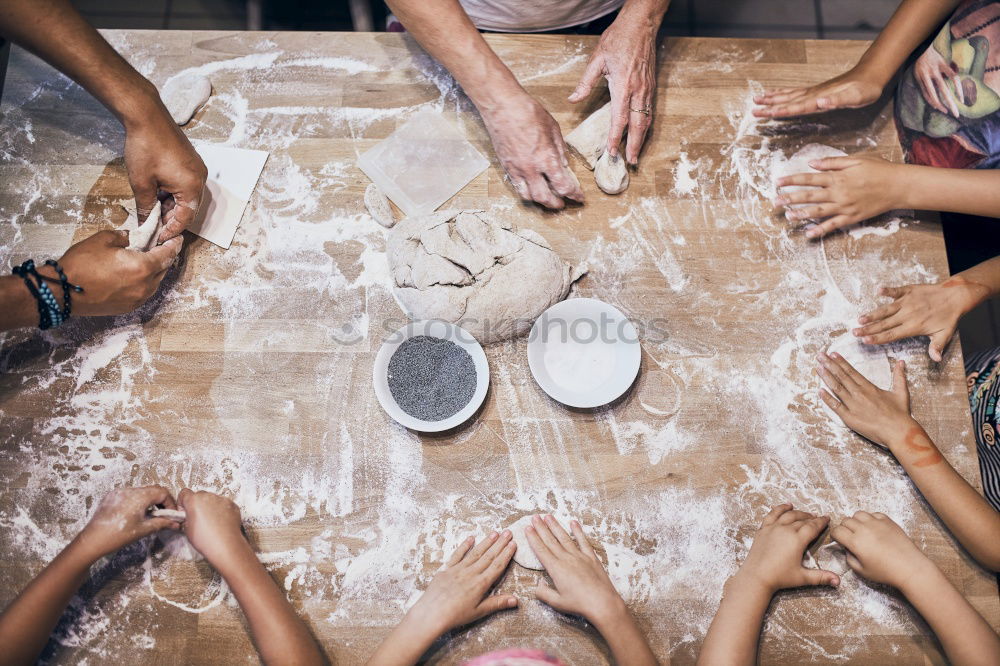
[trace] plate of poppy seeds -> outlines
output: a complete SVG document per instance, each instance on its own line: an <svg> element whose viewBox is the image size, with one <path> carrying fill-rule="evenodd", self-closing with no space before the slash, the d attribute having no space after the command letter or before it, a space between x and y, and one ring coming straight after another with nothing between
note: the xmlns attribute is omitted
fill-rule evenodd
<svg viewBox="0 0 1000 666"><path fill-rule="evenodd" d="M388 337L377 353L373 368L373 384L377 399L384 410L396 421L407 428L422 432L441 432L462 424L474 414L484 401L489 386L489 367L482 347L471 334L455 324L439 320L411 322Z"/></svg>

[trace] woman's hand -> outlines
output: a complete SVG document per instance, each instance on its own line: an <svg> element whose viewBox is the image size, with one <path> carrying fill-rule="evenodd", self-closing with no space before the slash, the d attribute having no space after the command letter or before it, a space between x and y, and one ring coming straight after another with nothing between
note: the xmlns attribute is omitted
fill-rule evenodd
<svg viewBox="0 0 1000 666"><path fill-rule="evenodd" d="M898 525L884 514L859 511L831 531L832 538L847 549L847 563L853 571L870 580L900 588L931 562L926 557Z"/></svg>
<svg viewBox="0 0 1000 666"><path fill-rule="evenodd" d="M93 517L76 538L77 545L88 554L88 558L94 561L144 537L163 529L179 529L180 525L173 520L148 516L147 511L151 506L160 505L169 509L176 509L175 501L169 492L159 485L135 488L121 488L110 493L102 499Z"/></svg>
<svg viewBox="0 0 1000 666"><path fill-rule="evenodd" d="M914 63L914 77L920 88L926 102L942 113L958 118L960 114L956 101L956 94L960 102L964 103L962 86L959 78L949 63L932 45L926 49ZM948 80L954 84L954 90L948 86Z"/></svg>
<svg viewBox="0 0 1000 666"><path fill-rule="evenodd" d="M580 82L568 99L574 104L586 98L602 76L607 79L611 98L611 124L608 135L607 148L611 155L617 156L624 131L628 129L625 157L628 163L635 165L650 125L656 85L656 36L660 21L629 13L626 3L619 16L603 33L590 59Z"/></svg>
<svg viewBox="0 0 1000 666"><path fill-rule="evenodd" d="M804 567L802 563L804 553L809 544L819 536L830 522L828 517L795 510L792 505L786 503L774 507L764 519L754 538L751 548L736 577L752 580L763 587L769 595L781 589L812 585L839 585L839 577L832 572Z"/></svg>
<svg viewBox="0 0 1000 666"><path fill-rule="evenodd" d="M822 172L795 174L778 179L779 196L774 200L775 206L786 207L798 204L806 204L786 211L786 218L805 224L817 219L824 220L806 232L808 238L819 238L833 231L871 218L900 206L902 201L901 188L905 188L901 176L906 165L896 164L877 157L852 157L827 158L811 162L809 166ZM779 189L786 186L804 186L808 189L781 194Z"/></svg>
<svg viewBox="0 0 1000 666"><path fill-rule="evenodd" d="M861 316L857 322L862 325L851 332L866 344L884 344L905 338L919 336L929 336L928 354L933 361L941 362L944 349L956 331L959 319L979 303L988 292L988 288L970 281L959 274L939 284L913 285L898 287L885 287L880 290L880 295L890 297L894 301Z"/></svg>
<svg viewBox="0 0 1000 666"><path fill-rule="evenodd" d="M808 87L774 89L754 98L754 102L760 106L752 111L755 116L767 118L784 118L817 113L839 109L861 108L876 102L882 94L883 87L853 68L844 74L819 84Z"/></svg>
<svg viewBox="0 0 1000 666"><path fill-rule="evenodd" d="M875 386L856 370L839 354L820 353L817 358L820 364L817 372L829 390L821 389L821 398L843 421L850 428L871 441L887 448L903 434L909 431L916 423L910 413L910 400L905 371L905 363L900 359L894 363L891 390L883 390Z"/></svg>

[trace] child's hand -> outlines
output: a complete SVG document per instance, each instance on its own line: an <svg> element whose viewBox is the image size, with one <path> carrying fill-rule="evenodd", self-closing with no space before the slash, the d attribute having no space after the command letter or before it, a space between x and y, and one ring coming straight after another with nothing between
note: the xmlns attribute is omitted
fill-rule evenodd
<svg viewBox="0 0 1000 666"><path fill-rule="evenodd" d="M935 48L931 47L924 51L914 64L914 77L920 88L924 98L931 106L942 113L959 118L960 115L955 95L962 95L963 91L960 79L949 63ZM947 83L948 79L954 84L954 93Z"/></svg>
<svg viewBox="0 0 1000 666"><path fill-rule="evenodd" d="M794 510L790 503L775 506L764 519L754 538L751 548L737 575L746 580L753 580L762 585L771 594L781 589L812 585L824 585L839 586L840 578L832 572L804 567L802 563L803 555L808 545L821 534L829 522L829 518L824 516L818 517L810 513Z"/></svg>
<svg viewBox="0 0 1000 666"><path fill-rule="evenodd" d="M817 113L838 109L859 108L870 105L879 99L882 93L882 86L870 81L853 69L844 74L815 86L798 88L786 88L768 91L763 95L754 98L754 102L760 106L752 111L755 116L769 118L784 118Z"/></svg>
<svg viewBox="0 0 1000 666"><path fill-rule="evenodd" d="M775 206L786 207L796 204L807 204L795 209L787 209L786 218L806 224L813 220L824 219L805 233L808 238L818 238L838 229L869 219L899 206L901 185L900 168L905 166L876 157L860 157L852 156L820 159L810 163L809 166L822 172L795 174L778 179L779 196L774 200ZM795 185L809 188L795 192L780 193L780 188Z"/></svg>
<svg viewBox="0 0 1000 666"><path fill-rule="evenodd" d="M516 548L509 529L499 534L494 532L477 545L471 536L452 554L445 567L435 575L427 589L407 615L431 624L434 635L439 635L501 610L517 606L517 598L511 595L487 595L490 589L508 566Z"/></svg>
<svg viewBox="0 0 1000 666"><path fill-rule="evenodd" d="M535 516L525 532L531 546L555 584L555 589L539 581L535 591L537 598L560 611L580 615L597 625L607 626L615 617L628 612L626 607L585 535L579 522L571 520L571 528L575 537L576 542L552 516Z"/></svg>
<svg viewBox="0 0 1000 666"><path fill-rule="evenodd" d="M930 562L898 525L884 514L859 511L831 531L831 537L847 549L847 562L852 570L870 580L891 585L898 588L904 587L908 581Z"/></svg>
<svg viewBox="0 0 1000 666"><path fill-rule="evenodd" d="M184 488L178 495L178 505L187 515L182 529L193 547L218 569L223 569L231 556L238 552L238 548L249 547L242 533L240 510L232 501L222 496L204 491L195 492Z"/></svg>
<svg viewBox="0 0 1000 666"><path fill-rule="evenodd" d="M888 391L878 388L858 372L839 354L820 353L817 357L820 363L817 373L829 390L821 389L820 394L823 400L843 421L847 426L872 442L887 447L917 424L910 414L910 401L905 371L905 364L901 359L894 363L892 386Z"/></svg>
<svg viewBox="0 0 1000 666"><path fill-rule="evenodd" d="M940 362L945 348L956 330L959 319L980 301L983 293L989 291L984 287L970 282L958 275L940 284L916 285L881 288L880 295L894 298L893 302L882 306L860 317L858 321L862 326L852 331L854 335L860 337L865 344L884 344L905 338L924 335L929 337L928 354L933 361Z"/></svg>
<svg viewBox="0 0 1000 666"><path fill-rule="evenodd" d="M166 508L175 509L176 505L173 498L167 490L159 486L124 488L113 491L104 497L90 521L77 537L77 541L86 551L91 559L96 560L117 550L137 540L162 529L179 529L180 525L176 522L168 519L147 516L147 509L153 505L162 505Z"/></svg>

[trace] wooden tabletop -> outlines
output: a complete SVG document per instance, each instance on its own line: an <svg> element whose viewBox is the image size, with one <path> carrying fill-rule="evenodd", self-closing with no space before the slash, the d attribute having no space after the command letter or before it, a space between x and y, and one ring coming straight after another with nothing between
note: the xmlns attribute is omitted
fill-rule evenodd
<svg viewBox="0 0 1000 666"><path fill-rule="evenodd" d="M651 134L627 192L614 198L600 193L580 159L571 158L588 200L557 214L521 204L504 180L480 118L449 77L406 36L379 34L107 31L107 38L156 84L188 67L210 76L214 97L185 129L190 138L270 151L269 161L230 251L194 238L158 296L138 313L114 319L77 321L51 334L24 331L3 335L0 361L0 601L7 603L84 524L99 497L117 485L151 483L216 490L236 499L260 556L336 664L360 664L403 614L446 556L467 534L482 535L536 510L580 518L608 561L610 574L664 662L692 663L720 598L722 585L741 560L767 507L784 501L840 519L862 508L895 518L993 625L1000 627L995 580L962 553L894 461L822 414L812 358L873 303L878 285L928 281L948 274L940 229L933 217L906 214L811 244L767 205L768 159L814 142L901 159L889 106L782 126L757 126L746 113L754 89L819 82L852 65L867 43L848 41L668 39L659 50L658 91ZM642 370L630 393L604 409L572 411L547 398L530 377L523 340L487 348L493 383L484 408L469 425L445 436L423 437L396 426L378 406L370 384L373 356L383 338L406 321L391 297L383 230L363 212L366 180L354 160L421 108L435 109L454 122L492 163L452 203L482 209L542 234L567 261L590 265L573 294L609 301L635 319L643 335ZM71 241L124 221L119 202L130 194L121 159L124 131L105 110L64 77L15 48L0 111L0 260L57 257ZM138 544L100 566L72 605L47 653L54 662L243 663L255 655L242 614L210 567L152 540ZM805 589L778 594L765 624L761 662L941 663L944 657L928 628L895 593L847 574L840 589ZM542 574L512 566L498 587L518 594L522 606L440 640L428 661L450 664L497 647L536 646L575 664L606 663L608 651L594 630L533 600L531 589ZM915 414L963 476L979 484L959 343L939 368L929 363L918 341L906 341L888 349L909 362ZM564 100L581 75L596 37L493 35L487 40L567 132L604 101L606 91L575 107Z"/></svg>

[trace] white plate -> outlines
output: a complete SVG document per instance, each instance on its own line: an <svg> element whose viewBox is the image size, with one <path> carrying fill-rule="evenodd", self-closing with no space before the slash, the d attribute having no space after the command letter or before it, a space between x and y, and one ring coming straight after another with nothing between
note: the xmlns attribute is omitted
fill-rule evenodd
<svg viewBox="0 0 1000 666"><path fill-rule="evenodd" d="M602 301L588 298L574 298L553 305L536 320L529 335L528 352L529 367L536 382L552 398L571 407L590 408L606 404L621 396L633 383L640 368L641 348L635 327L620 310Z"/></svg>
<svg viewBox="0 0 1000 666"><path fill-rule="evenodd" d="M376 396L381 406L392 418L405 427L422 432L440 432L460 425L473 415L485 399L489 383L489 368L486 357L481 346L472 335L457 325L439 320L429 320L412 322L391 335L384 341L375 358L373 369L373 384ZM392 396L387 379L389 361L398 347L408 339L423 335L451 341L466 351L473 361L477 375L477 384L470 402L458 412L447 419L432 422L416 418L403 411Z"/></svg>

